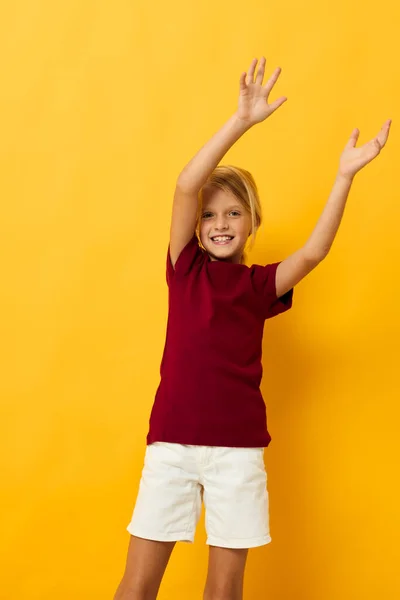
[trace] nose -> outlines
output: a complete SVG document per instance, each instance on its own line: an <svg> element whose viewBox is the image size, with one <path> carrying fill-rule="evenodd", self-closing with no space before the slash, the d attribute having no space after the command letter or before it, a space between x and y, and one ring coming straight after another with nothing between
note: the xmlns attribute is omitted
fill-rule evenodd
<svg viewBox="0 0 400 600"><path fill-rule="evenodd" d="M215 225L215 229L218 230L222 230L227 229L228 226L226 220L225 215L224 217L223 215L218 217Z"/></svg>

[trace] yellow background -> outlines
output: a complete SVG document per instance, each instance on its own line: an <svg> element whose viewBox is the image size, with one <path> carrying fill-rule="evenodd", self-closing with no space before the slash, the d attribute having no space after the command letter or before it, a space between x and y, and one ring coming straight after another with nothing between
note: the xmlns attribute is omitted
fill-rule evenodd
<svg viewBox="0 0 400 600"><path fill-rule="evenodd" d="M127 531L142 469L149 415L158 381L167 315L165 263L173 189L179 170L236 109L239 77L254 57L266 56L269 75L277 65L283 69L272 99L286 94L288 101L272 118L248 132L222 160L251 170L260 188L265 220L248 263L280 261L306 242L331 191L341 151L354 127L361 128L360 144L374 136L388 117L393 119L391 137L382 154L356 177L339 233L328 258L295 290L293 309L265 325L263 388L273 441L265 454L269 480L272 545L249 552L244 598L278 600L399 599L399 447L399 227L398 54L399 4L393 1L285 2L167 2L15 0L2 6L0 24L1 76L1 204L0 235L1 263L1 599L111 600L122 574L129 535ZM201 599L207 564L204 525L200 522L195 545L178 544L160 590L160 599Z"/></svg>

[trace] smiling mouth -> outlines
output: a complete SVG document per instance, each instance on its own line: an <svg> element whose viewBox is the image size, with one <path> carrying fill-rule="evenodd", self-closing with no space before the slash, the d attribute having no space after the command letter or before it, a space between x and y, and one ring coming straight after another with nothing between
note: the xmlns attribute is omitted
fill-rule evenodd
<svg viewBox="0 0 400 600"><path fill-rule="evenodd" d="M215 236L211 238L210 238L215 245L226 245L230 243L234 238L234 236Z"/></svg>

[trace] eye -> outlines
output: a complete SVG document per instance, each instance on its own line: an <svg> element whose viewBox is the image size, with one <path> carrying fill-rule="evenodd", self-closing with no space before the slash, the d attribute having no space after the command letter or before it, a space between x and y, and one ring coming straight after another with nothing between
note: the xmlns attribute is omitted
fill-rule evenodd
<svg viewBox="0 0 400 600"><path fill-rule="evenodd" d="M207 211L202 214L202 218L205 219L212 217L213 213L209 211ZM228 213L234 216L240 216L241 214L240 212L236 210L233 210Z"/></svg>

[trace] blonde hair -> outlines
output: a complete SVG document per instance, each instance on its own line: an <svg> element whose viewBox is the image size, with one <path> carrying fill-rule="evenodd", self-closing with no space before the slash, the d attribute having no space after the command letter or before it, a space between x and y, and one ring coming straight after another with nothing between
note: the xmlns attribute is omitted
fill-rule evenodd
<svg viewBox="0 0 400 600"><path fill-rule="evenodd" d="M256 233L262 222L262 212L260 200L256 184L254 179L250 172L242 168L231 165L219 165L213 171L200 191L196 232L201 247L200 233L201 211L203 200L203 191L205 187L212 187L231 192L240 202L251 217L251 239L249 247L252 248L256 237ZM244 252L241 261L243 264L246 256Z"/></svg>

